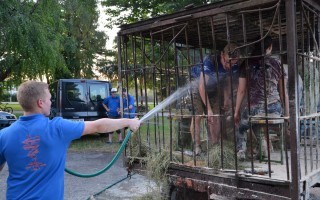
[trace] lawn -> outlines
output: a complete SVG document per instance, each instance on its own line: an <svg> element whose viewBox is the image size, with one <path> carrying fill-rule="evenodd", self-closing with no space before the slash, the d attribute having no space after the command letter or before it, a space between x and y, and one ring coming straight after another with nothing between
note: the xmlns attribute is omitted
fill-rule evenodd
<svg viewBox="0 0 320 200"><path fill-rule="evenodd" d="M142 124L138 132L131 137L138 137L141 141L149 144L156 147L159 143L163 146L164 145L168 145L170 142L170 131L172 134L173 140L177 140L177 136L175 136L176 122L175 120L172 120L172 124L170 129L170 120L166 117L160 117L156 118L151 118L149 121ZM120 145L119 143L107 144L108 138L105 134L97 134L95 135L91 135L85 136L78 140L73 141L70 146L69 150L74 151L94 151L111 152L115 152L119 149ZM22 107L17 103L15 104L8 104L8 106L12 107L14 111L17 118L22 115ZM118 137L115 132L113 135L113 141L118 141ZM152 109L154 107L153 104L149 104L149 109Z"/></svg>
<svg viewBox="0 0 320 200"><path fill-rule="evenodd" d="M132 135L132 138L140 138L139 140L145 143L149 143L152 146L154 146L160 142L162 144L170 144L170 120L164 116L162 122L162 118L158 118L158 122L152 119L147 123L143 123L140 128L139 131ZM70 146L68 150L75 151L96 151L111 152L115 152L120 148L120 144L115 142L111 144L107 144L108 138L105 134L97 134L85 136L78 140L73 141ZM113 141L118 141L118 137L116 133L113 133ZM173 122L172 129L171 128L173 135L175 130L175 125ZM155 121L159 125L155 126Z"/></svg>

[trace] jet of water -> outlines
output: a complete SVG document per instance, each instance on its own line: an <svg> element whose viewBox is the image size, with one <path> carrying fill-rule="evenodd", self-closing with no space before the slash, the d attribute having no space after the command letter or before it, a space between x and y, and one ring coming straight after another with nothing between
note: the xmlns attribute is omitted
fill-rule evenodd
<svg viewBox="0 0 320 200"><path fill-rule="evenodd" d="M177 100L181 98L186 95L191 87L195 87L197 83L197 80L196 80L194 81L193 81L181 88L180 88L171 95L164 100L159 104L156 106L146 114L140 119L140 122L143 122L148 120L154 116L157 113L163 109Z"/></svg>

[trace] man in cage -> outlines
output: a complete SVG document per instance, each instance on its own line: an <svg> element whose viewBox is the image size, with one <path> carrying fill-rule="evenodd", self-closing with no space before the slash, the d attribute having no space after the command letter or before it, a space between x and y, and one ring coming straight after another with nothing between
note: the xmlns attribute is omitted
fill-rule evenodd
<svg viewBox="0 0 320 200"><path fill-rule="evenodd" d="M200 143L200 129L201 119L204 112L208 115L208 139L213 144L217 144L220 139L220 122L219 117L214 116L214 111L219 114L219 104L218 83L220 86L223 99L223 109L227 111L230 106L230 99L232 98L230 84L229 70L231 69L234 74L238 69L237 64L240 54L239 50L237 50L235 44L228 44L220 55L217 56L213 55L204 56L203 63L195 66L191 68L191 74L193 81L192 93L195 118L192 119L190 130L192 137L195 142L195 152L198 156L201 152Z"/></svg>
<svg viewBox="0 0 320 200"><path fill-rule="evenodd" d="M111 95L104 99L103 104L102 104L105 109L107 112L108 118L114 119L118 119L121 117L120 114L120 98L118 94L117 96L117 88L112 88L111 91ZM118 133L118 142L121 143L122 143L122 137L121 130L117 130L116 132ZM108 141L107 143L111 144L112 142L113 132L109 132L108 135Z"/></svg>
<svg viewBox="0 0 320 200"><path fill-rule="evenodd" d="M250 59L248 61L248 72L246 69L246 64L241 64L239 72L239 83L237 92L236 105L234 116L235 123L238 128L237 133L237 150L238 158L242 159L246 159L246 133L249 128L249 115L252 116L265 113L265 89L264 84L266 84L267 110L268 114L278 115L279 116L283 115L289 118L289 108L288 97L286 89L287 78L287 74L281 67L279 60L271 56L272 46L272 40L271 36L267 36L264 40L264 52L265 56L260 56L262 55L260 42L256 43L255 47ZM240 110L247 88L248 88L249 93L250 113L249 114L247 106L241 114L241 119L240 117ZM249 83L247 83L247 72L248 76ZM266 146L263 153L266 154ZM266 66L261 66L263 62Z"/></svg>

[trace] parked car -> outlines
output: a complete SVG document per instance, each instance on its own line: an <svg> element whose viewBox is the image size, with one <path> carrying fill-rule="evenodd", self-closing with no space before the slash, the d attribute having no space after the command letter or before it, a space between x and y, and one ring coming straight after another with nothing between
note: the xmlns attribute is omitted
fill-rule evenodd
<svg viewBox="0 0 320 200"><path fill-rule="evenodd" d="M9 126L17 120L16 116L13 114L7 112L1 111L0 112L0 129L2 129Z"/></svg>
<svg viewBox="0 0 320 200"><path fill-rule="evenodd" d="M68 119L76 121L89 121L107 117L106 112L102 105L103 99L110 95L111 83L107 81L92 80L86 79L61 79L57 81L56 88L53 88L52 99L51 113L51 117L59 116Z"/></svg>

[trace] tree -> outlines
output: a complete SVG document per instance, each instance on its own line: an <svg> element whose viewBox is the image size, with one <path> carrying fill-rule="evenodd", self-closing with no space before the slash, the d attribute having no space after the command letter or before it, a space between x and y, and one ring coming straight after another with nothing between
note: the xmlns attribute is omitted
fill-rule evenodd
<svg viewBox="0 0 320 200"><path fill-rule="evenodd" d="M184 9L185 6L193 4L195 6L204 5L218 0L182 0L178 1L166 0L151 0L147 1L143 0L105 0L101 4L107 7L106 14L112 17L109 20L109 26L111 27L115 25L119 25L123 24L136 22L145 19L165 14L169 14L175 11L179 10Z"/></svg>
<svg viewBox="0 0 320 200"><path fill-rule="evenodd" d="M97 1L95 0L83 1L85 0L69 0L64 2L63 7L64 8L63 15L64 20L66 29L65 35L63 42L64 47L63 54L68 70L69 70L67 74L60 74L60 75L73 77L74 78L90 78L94 76L94 70L95 66L100 66L104 61L106 51L105 47L106 41L106 35L102 32L96 31L97 27L98 18L99 16L97 10Z"/></svg>
<svg viewBox="0 0 320 200"><path fill-rule="evenodd" d="M49 77L53 75L55 70L63 70L64 66L63 58L60 53L61 45L61 35L63 28L60 18L60 12L61 8L57 1L41 1L41 3L32 1L0 1L0 75L0 82L9 79L15 82L19 82L25 79L43 78L44 73Z"/></svg>

